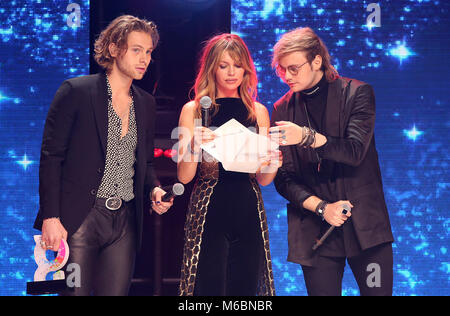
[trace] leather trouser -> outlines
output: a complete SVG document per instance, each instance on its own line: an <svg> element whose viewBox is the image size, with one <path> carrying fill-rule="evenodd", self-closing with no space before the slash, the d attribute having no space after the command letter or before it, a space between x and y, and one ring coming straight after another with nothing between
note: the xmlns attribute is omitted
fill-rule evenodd
<svg viewBox="0 0 450 316"><path fill-rule="evenodd" d="M86 296L90 295L101 296L127 296L134 270L136 250L136 239L135 202L124 202L120 209L113 211L106 208L102 200L97 200L93 208L77 231L68 238L70 253L66 268L72 263L78 264L80 275L80 282L72 282L76 285L68 289L61 295L74 296ZM66 271L66 276L70 275L70 271Z"/></svg>

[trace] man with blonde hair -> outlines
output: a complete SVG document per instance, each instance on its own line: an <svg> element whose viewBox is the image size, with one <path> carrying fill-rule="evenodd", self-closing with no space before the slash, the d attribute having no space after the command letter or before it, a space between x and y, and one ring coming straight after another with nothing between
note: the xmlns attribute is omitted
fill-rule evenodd
<svg viewBox="0 0 450 316"><path fill-rule="evenodd" d="M300 28L284 34L275 46L272 65L281 79L290 87L290 91L275 103L270 133L280 144L284 162L275 179L276 190L287 199L288 225L289 261L301 264L307 289L309 295L341 295L344 267L347 260L357 281L361 295L392 295L393 275L392 233L384 195L374 136L375 116L375 99L373 89L369 84L353 79L341 77L332 65L328 49L311 28ZM317 243L331 226L335 227L327 238Z"/></svg>
<svg viewBox="0 0 450 316"><path fill-rule="evenodd" d="M42 248L57 251L62 238L68 241L70 252L68 264L78 264L82 279L74 283L82 285L63 294L72 295L127 295L134 268L135 254L141 242L144 202L151 195L152 209L161 214L167 211L173 202L162 202L161 197L165 193L160 187L153 168L155 112L155 100L150 94L132 84L133 80L142 79L151 60L151 54L160 38L154 23L131 16L121 16L114 20L100 35L95 44L95 60L106 70L99 74L70 79L64 82L58 90L50 107L44 129L39 174L40 209L35 222L35 228L42 230Z"/></svg>

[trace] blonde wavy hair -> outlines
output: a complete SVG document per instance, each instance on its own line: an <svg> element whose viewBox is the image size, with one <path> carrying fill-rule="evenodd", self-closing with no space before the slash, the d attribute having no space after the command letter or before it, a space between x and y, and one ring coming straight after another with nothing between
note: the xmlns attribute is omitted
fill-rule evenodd
<svg viewBox="0 0 450 316"><path fill-rule="evenodd" d="M257 95L257 79L256 70L248 48L244 42L238 35L225 33L213 37L207 41L203 49L199 65L199 69L194 86L190 91L194 90L196 107L195 115L196 119L201 117L201 108L198 101L204 96L209 96L212 101L212 105L213 113L217 113L219 106L215 101L217 93L216 81L215 76L222 56L224 52L228 52L231 58L237 63L241 64L245 71L243 80L239 88L239 94L249 113L248 118L255 121L256 117L254 105Z"/></svg>
<svg viewBox="0 0 450 316"><path fill-rule="evenodd" d="M339 75L337 71L331 63L331 57L325 44L313 30L307 26L303 28L298 28L284 34L274 46L273 51L272 67L276 69L278 67L280 59L289 54L295 52L304 52L309 63L311 64L315 57L318 55L322 57L322 66L321 70L324 71L327 81L331 82L337 79Z"/></svg>

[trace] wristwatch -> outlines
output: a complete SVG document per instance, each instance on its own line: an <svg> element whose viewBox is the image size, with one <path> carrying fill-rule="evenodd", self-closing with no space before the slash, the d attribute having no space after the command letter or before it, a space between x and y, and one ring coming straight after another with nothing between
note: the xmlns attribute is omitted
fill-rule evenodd
<svg viewBox="0 0 450 316"><path fill-rule="evenodd" d="M315 212L318 216L320 216L323 221L324 219L324 215L325 209L328 204L328 202L323 200L317 205Z"/></svg>

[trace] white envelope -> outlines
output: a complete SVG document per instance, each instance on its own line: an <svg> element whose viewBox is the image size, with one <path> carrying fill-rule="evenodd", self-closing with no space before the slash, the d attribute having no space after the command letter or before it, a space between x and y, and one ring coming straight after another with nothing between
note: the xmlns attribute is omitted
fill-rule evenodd
<svg viewBox="0 0 450 316"><path fill-rule="evenodd" d="M254 173L260 168L260 158L268 155L269 150L278 150L278 144L272 141L268 137L254 133L234 119L232 119L214 131L216 138L211 142L202 145L201 148L216 159L221 162L225 170L230 171L248 173Z"/></svg>

